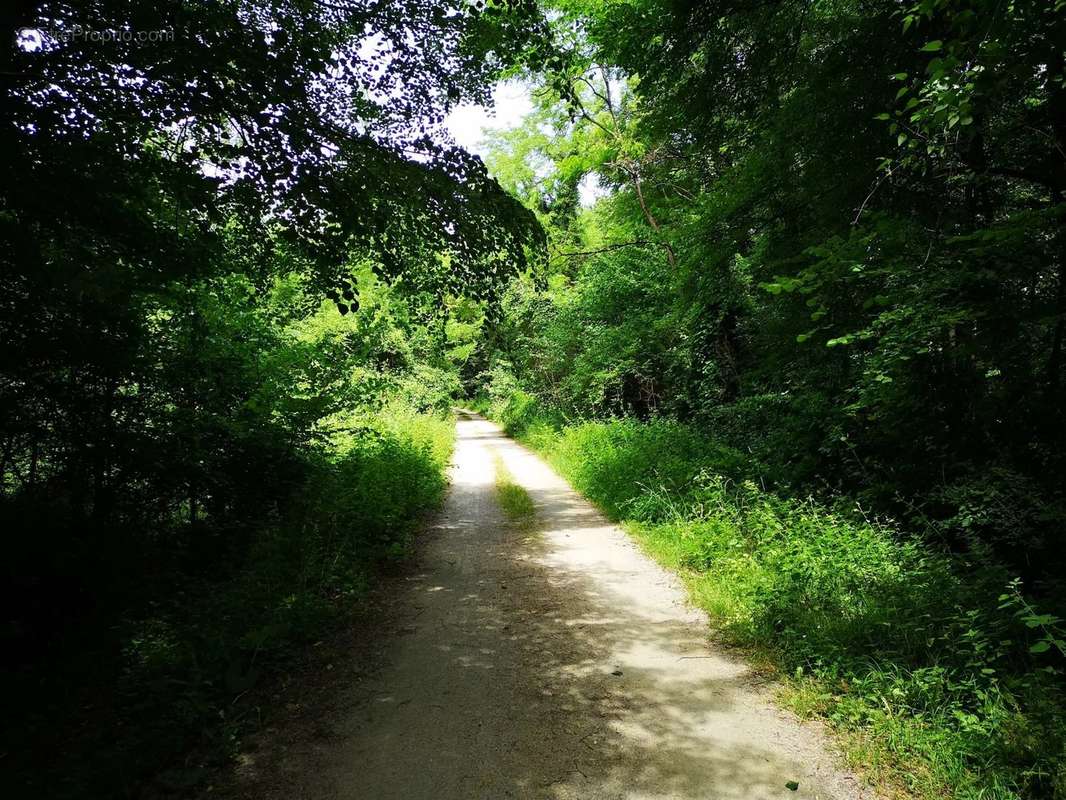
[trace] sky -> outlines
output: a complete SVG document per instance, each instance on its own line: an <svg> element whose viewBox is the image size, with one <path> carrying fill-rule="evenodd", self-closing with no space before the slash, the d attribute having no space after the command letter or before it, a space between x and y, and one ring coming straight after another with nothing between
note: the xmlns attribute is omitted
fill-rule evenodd
<svg viewBox="0 0 1066 800"><path fill-rule="evenodd" d="M468 151L484 157L487 151L483 146L485 134L491 128L511 129L519 126L525 117L533 111L533 105L528 86L516 81L497 83L493 91L494 106L492 108L466 103L459 105L448 114L445 121L446 126L458 144Z"/></svg>

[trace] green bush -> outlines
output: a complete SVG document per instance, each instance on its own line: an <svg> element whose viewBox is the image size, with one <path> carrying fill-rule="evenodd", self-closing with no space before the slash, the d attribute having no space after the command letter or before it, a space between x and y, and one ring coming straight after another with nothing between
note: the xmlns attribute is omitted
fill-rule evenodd
<svg viewBox="0 0 1066 800"><path fill-rule="evenodd" d="M509 435L518 436L525 434L530 424L540 421L541 414L539 405L533 396L520 390L513 392L502 406L495 403L490 407L490 411L499 419L505 430Z"/></svg>
<svg viewBox="0 0 1066 800"><path fill-rule="evenodd" d="M563 428L550 444L551 458L578 488L614 515L649 521L661 518L672 511L671 497L686 490L699 475L710 467L735 480L748 467L740 453L698 434L691 428L670 420L658 419L643 423L627 418L597 423L589 422ZM526 431L537 428L536 420L527 418L524 427Z"/></svg>
<svg viewBox="0 0 1066 800"><path fill-rule="evenodd" d="M254 531L231 531L248 540L244 551L228 553L235 562L204 569L197 556L187 571L163 570L155 600L128 613L114 628L118 665L107 650L110 640L96 644L102 674L120 673L116 692L98 725L111 731L104 740L81 741L49 788L50 796L113 796L116 786L135 785L196 745L214 759L233 754L240 731L255 724L257 713L234 702L308 642L325 634L340 619L356 610L380 563L406 556L423 514L440 503L446 486L445 470L453 445L454 425L449 415L417 413L404 403L373 412L335 414L320 423L319 445L302 454L300 483ZM185 790L203 777L201 767L178 766L164 771L156 778L171 791ZM54 710L42 707L22 734L44 742L54 735L48 721Z"/></svg>
<svg viewBox="0 0 1066 800"><path fill-rule="evenodd" d="M224 693L251 687L268 658L322 632L325 623L348 610L365 591L376 561L404 556L422 513L438 504L446 487L445 470L454 437L451 421L441 416L417 414L405 409L392 408L371 417L331 419L329 443L310 464L304 489L277 525L260 532L241 571L224 583L203 587L195 599L159 612L137 624L128 649L127 683L137 691L164 678L183 684L193 663Z"/></svg>

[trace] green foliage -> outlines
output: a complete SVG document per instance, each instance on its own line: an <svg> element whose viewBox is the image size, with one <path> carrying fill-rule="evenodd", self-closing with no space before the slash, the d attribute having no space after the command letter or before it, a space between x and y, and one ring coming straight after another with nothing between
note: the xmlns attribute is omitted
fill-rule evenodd
<svg viewBox="0 0 1066 800"><path fill-rule="evenodd" d="M739 639L775 647L784 666L804 669L795 697L859 731L864 756L924 764L911 787L930 795L1055 797L1063 794L1061 680L1037 666L1057 667L1064 639L1057 611L1066 572L1066 278L1066 22L1062 0L843 0L831 3L652 0L489 0L455 8L436 2L29 3L0 10L0 118L0 524L8 534L3 593L14 743L85 758L82 768L49 770L68 794L134 792L139 780L200 735L230 745L216 714L285 649L320 628L362 590L375 560L404 553L412 518L438 496L447 435L435 414L460 394L478 394L510 431L548 452L611 513L637 521L649 547L688 571L696 591ZM449 144L441 123L458 102L485 102L500 75L536 83L537 112L516 131L496 136L490 166ZM835 510L843 496L902 521L920 540ZM163 31L162 40L93 42L67 33ZM579 187L592 178L607 196L581 209ZM92 739L94 730L123 732L120 745ZM74 730L85 746L58 746Z"/></svg>
<svg viewBox="0 0 1066 800"><path fill-rule="evenodd" d="M87 790L108 797L122 784L136 785L198 742L218 756L232 751L236 734L254 722L232 703L289 654L355 607L380 561L405 555L419 517L441 499L453 425L441 414L460 384L442 325L432 317L433 297L379 283L364 265L349 270L360 290L360 308L345 315L315 294L307 268L278 249L280 271L259 286L242 271L172 284L135 298L141 330L123 355L137 372L137 382L69 383L65 393L52 395L51 415L37 436L34 453L8 460L0 515L12 535L7 566L15 580L7 597L10 623L4 630L5 645L19 656L4 689L21 746L10 764L23 789L46 787L50 796L75 796ZM33 776L35 753L54 753L66 739L74 741L63 769ZM89 737L97 729L119 731L105 743ZM103 709L87 698L108 698Z"/></svg>
<svg viewBox="0 0 1066 800"><path fill-rule="evenodd" d="M675 492L691 485L707 465L713 465L725 475L738 478L747 465L739 453L717 443L678 423L662 419L643 423L630 419L620 419L605 423L584 423L564 428L550 448L551 459L573 482L575 487L603 506L611 514L645 520L659 519L664 510L651 505L645 493L652 487L663 492Z"/></svg>
<svg viewBox="0 0 1066 800"><path fill-rule="evenodd" d="M332 273L353 241L380 254L380 269L393 277L419 269L426 281L488 294L499 272L520 266L541 235L531 215L502 191L477 160L448 142L441 129L446 112L461 101L486 101L500 60L518 36L483 4L463 14L444 13L451 7L413 0L385 4L364 0L333 4L232 2L133 8L123 0L94 0L67 7L29 1L4 10L0 64L4 75L2 148L10 155L0 171L7 217L4 232L22 258L41 258L38 246L55 240L74 253L98 237L108 246L84 249L85 266L111 277L130 265L143 265L141 278L210 268L210 241L232 213L261 229L268 218L286 220L290 236L316 252L320 285L339 290ZM79 31L131 35L94 42ZM514 21L522 19L524 3L511 3ZM154 245L195 242L194 250ZM451 257L451 270L438 269L442 254ZM162 34L149 43L137 38L150 33ZM433 48L412 46L414 41L433 42ZM55 252L42 260L64 260Z"/></svg>
<svg viewBox="0 0 1066 800"><path fill-rule="evenodd" d="M981 0L810 4L625 0L608 4L562 0L546 3L559 62L525 65L540 104L536 116L518 131L497 137L491 163L547 226L550 256L546 269L511 281L489 359L509 366L518 387L572 418L667 416L690 423L760 462L759 477L770 485L827 496L842 491L933 535L936 543L1009 562L1031 587L1050 596L1060 591L1066 556L1063 538L1066 322L1064 206L1066 170L1066 67L1062 47L1066 19L1052 3ZM592 176L609 192L591 208L577 209L564 189Z"/></svg>
<svg viewBox="0 0 1066 800"><path fill-rule="evenodd" d="M91 780L104 792L117 771L126 771L120 760L129 757L149 767L152 759L168 760L199 738L234 734L255 725L247 710L232 706L235 699L249 690L299 646L327 632L330 625L352 611L367 589L377 561L404 556L422 514L440 501L445 486L444 469L451 452L452 421L396 407L369 417L346 417L332 421L346 426L309 464L299 495L274 524L257 530L242 564L222 580L193 580L176 594L156 599L147 616L127 618L122 624L124 645L118 716L129 730L106 753L85 753L95 761ZM75 773L68 781L85 780L87 775Z"/></svg>
<svg viewBox="0 0 1066 800"><path fill-rule="evenodd" d="M489 385L487 397L479 404L480 410L498 420L508 435L521 438L526 441L538 441L542 438L549 440L553 438L558 427L563 424L563 416L556 414L549 415L535 397L519 389L514 389L513 377L498 364L492 381Z"/></svg>
<svg viewBox="0 0 1066 800"><path fill-rule="evenodd" d="M744 477L754 472L739 453L675 422L618 420L569 426L531 441L563 475L614 518L622 521L654 556L683 575L696 602L710 613L716 629L731 642L763 651L789 679L785 698L800 712L824 716L849 736L849 751L858 764L916 796L977 798L1062 797L1066 735L1066 697L1061 686L1063 632L1060 618L1035 608L1003 569L933 550L921 539L864 516L855 506L834 509L817 502L782 499ZM527 411L526 430L534 427Z"/></svg>

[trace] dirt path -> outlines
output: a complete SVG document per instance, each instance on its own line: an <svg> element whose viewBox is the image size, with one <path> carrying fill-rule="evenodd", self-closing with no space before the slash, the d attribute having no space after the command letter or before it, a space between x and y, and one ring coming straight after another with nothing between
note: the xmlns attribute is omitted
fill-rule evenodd
<svg viewBox="0 0 1066 800"><path fill-rule="evenodd" d="M860 798L855 779L834 768L819 733L774 710L741 663L708 647L706 619L686 604L679 582L652 562L536 457L481 418L463 414L459 422L451 492L406 592L397 598L396 633L381 649L382 668L351 691L353 696L316 722L319 734L262 750L245 768L245 797L389 800L510 798L659 799ZM534 500L538 516L535 530L520 530L506 522L494 500L494 452Z"/></svg>

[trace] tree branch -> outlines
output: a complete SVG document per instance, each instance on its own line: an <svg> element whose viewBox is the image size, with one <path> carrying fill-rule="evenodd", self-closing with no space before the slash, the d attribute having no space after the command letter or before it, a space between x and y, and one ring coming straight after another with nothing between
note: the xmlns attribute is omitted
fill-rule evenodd
<svg viewBox="0 0 1066 800"><path fill-rule="evenodd" d="M582 251L556 253L552 258L590 256L628 247L652 245L657 243L650 240L636 240L629 242L619 243L592 250Z"/></svg>

